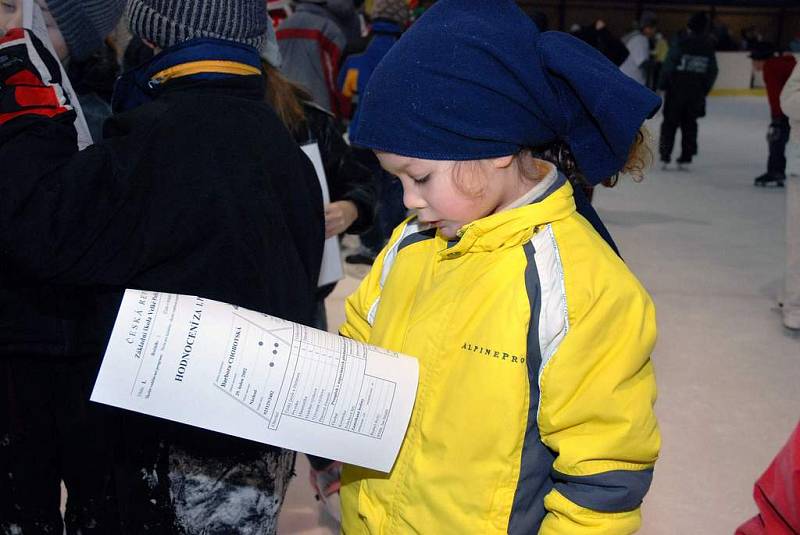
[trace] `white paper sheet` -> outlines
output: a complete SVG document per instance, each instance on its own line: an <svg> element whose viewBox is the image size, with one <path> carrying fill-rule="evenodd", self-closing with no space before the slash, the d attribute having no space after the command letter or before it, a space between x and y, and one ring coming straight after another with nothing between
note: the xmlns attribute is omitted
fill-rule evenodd
<svg viewBox="0 0 800 535"><path fill-rule="evenodd" d="M50 39L44 18L40 7L36 4L34 0L21 0L22 12L22 24L23 28L31 30L48 49L55 58L58 58ZM82 150L93 143L92 138L77 96L63 67L59 61L62 81L61 85L69 98L70 104L76 112L77 116L75 122L75 127L77 132L78 148Z"/></svg>
<svg viewBox="0 0 800 535"><path fill-rule="evenodd" d="M389 472L399 451L413 408L418 380L418 360L304 326L220 302L189 296L127 289L90 399L94 401L385 472Z"/></svg>
<svg viewBox="0 0 800 535"><path fill-rule="evenodd" d="M340 246L338 237L334 236L325 241L321 268L318 285L320 287L337 282L345 277L342 263ZM301 146L301 147L314 166L322 190L323 202L326 207L330 204L330 196L326 176L320 151L317 143L311 143Z"/></svg>

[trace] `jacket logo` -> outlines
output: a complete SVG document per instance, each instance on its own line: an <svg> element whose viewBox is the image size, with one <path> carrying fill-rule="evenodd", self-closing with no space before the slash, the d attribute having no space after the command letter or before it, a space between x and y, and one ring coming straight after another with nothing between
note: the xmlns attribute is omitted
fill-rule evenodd
<svg viewBox="0 0 800 535"><path fill-rule="evenodd" d="M526 360L526 356L518 356L506 352L494 350L494 349L472 344L465 342L461 348L462 350L478 354L488 358L492 358L514 364L525 364Z"/></svg>

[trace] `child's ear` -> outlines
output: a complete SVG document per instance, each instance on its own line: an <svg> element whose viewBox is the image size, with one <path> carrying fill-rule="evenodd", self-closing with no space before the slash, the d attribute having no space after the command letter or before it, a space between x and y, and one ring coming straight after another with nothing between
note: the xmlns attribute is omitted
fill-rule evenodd
<svg viewBox="0 0 800 535"><path fill-rule="evenodd" d="M494 158L491 160L493 164L496 169L505 169L511 166L515 158L515 155L510 155Z"/></svg>

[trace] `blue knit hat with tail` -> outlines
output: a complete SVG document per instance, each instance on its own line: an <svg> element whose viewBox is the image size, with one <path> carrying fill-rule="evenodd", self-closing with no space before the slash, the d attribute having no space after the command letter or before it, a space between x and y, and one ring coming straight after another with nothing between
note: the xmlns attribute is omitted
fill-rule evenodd
<svg viewBox="0 0 800 535"><path fill-rule="evenodd" d="M622 170L635 137L643 122L655 114L661 103L659 97L630 78L597 51L580 40L561 32L539 32L533 22L510 0L440 0L417 21L390 50L373 73L361 102L360 128L352 143L368 148L417 158L437 160L473 160L510 155L525 147L537 147L560 139L568 144L584 176L595 184Z"/></svg>

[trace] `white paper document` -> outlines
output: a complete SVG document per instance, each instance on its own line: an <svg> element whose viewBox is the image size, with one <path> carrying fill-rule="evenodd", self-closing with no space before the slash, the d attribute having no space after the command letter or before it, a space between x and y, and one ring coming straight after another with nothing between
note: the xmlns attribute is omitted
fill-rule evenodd
<svg viewBox="0 0 800 535"><path fill-rule="evenodd" d="M318 284L319 287L336 282L344 278L344 272L341 257L341 253L338 236L334 236L325 240L321 269ZM310 143L300 147L314 166L317 177L320 183L323 199L323 204L327 207L330 202L330 195L327 180L319 147L317 143Z"/></svg>
<svg viewBox="0 0 800 535"><path fill-rule="evenodd" d="M318 330L220 302L191 296L127 289L92 394L93 401L386 472L390 471L399 451L413 409L418 380L418 360Z"/></svg>

